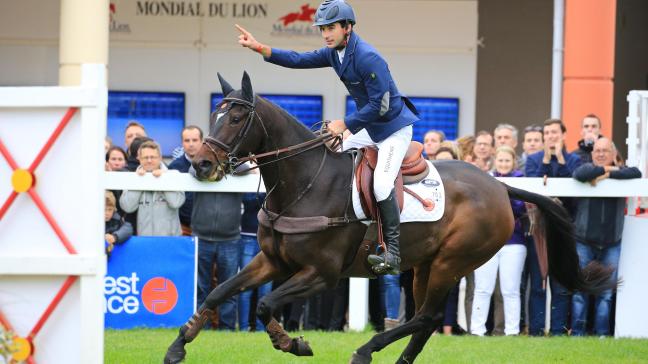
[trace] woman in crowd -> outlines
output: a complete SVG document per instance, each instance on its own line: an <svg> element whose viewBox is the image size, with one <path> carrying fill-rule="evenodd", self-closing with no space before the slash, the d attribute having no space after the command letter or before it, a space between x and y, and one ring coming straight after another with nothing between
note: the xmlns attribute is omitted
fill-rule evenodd
<svg viewBox="0 0 648 364"><path fill-rule="evenodd" d="M500 285L504 301L505 335L519 335L519 329L521 302L520 297L520 281L526 255L526 249L524 237L524 232L521 219L526 213L524 202L511 199L510 201L515 220L514 232L506 243L489 261L474 271L475 287L471 318L471 333L482 337L486 332L486 322L490 306L491 296L494 290L497 275L499 270ZM496 169L492 172L495 177L523 177L522 173L516 169L516 153L510 146L501 146L496 150L494 164Z"/></svg>
<svg viewBox="0 0 648 364"><path fill-rule="evenodd" d="M110 171L122 171L126 170L127 155L125 151L121 147L117 146L111 146L108 150L106 154L106 162L108 167Z"/></svg>

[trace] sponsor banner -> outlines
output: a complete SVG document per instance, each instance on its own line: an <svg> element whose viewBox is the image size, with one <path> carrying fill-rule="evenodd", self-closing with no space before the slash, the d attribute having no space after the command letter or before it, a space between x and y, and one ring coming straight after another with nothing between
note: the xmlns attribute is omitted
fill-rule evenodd
<svg viewBox="0 0 648 364"><path fill-rule="evenodd" d="M197 252L197 239L190 237L133 237L123 244L115 246L108 263L108 270L104 282L105 306L105 328L124 329L139 327L176 327L182 325L195 311Z"/></svg>
<svg viewBox="0 0 648 364"><path fill-rule="evenodd" d="M239 24L251 32L259 41L275 47L294 49L312 49L324 46L318 29L311 26L320 0L235 0L229 1L207 0L109 0L109 26L111 42L115 44L143 44L191 47L236 48L238 34L233 24ZM355 9L358 34L375 46L406 49L424 49L435 48L448 50L474 48L475 44L477 1L368 0L354 0L349 2ZM0 39L34 39L49 40L58 38L59 0L20 0L0 3L0 13L18 14L0 23Z"/></svg>

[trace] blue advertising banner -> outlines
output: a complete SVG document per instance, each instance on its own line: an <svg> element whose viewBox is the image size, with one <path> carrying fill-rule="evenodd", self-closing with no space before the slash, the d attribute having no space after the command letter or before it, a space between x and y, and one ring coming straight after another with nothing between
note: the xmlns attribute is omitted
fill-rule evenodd
<svg viewBox="0 0 648 364"><path fill-rule="evenodd" d="M144 237L134 236L122 245L116 245L108 262L107 274L104 280L105 308L105 328L124 329L139 327L176 327L182 325L193 313L195 309L197 270L196 272L197 242L195 237Z"/></svg>

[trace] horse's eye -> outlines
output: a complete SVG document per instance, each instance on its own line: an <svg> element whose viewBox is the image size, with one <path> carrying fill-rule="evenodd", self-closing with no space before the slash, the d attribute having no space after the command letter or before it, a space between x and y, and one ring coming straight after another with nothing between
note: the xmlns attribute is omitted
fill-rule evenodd
<svg viewBox="0 0 648 364"><path fill-rule="evenodd" d="M232 124L236 124L240 122L240 118L237 116L231 118L231 122Z"/></svg>

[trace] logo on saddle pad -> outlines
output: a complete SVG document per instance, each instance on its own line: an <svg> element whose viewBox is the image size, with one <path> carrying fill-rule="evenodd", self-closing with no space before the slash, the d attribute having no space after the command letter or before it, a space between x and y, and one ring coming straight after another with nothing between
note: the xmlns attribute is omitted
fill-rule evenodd
<svg viewBox="0 0 648 364"><path fill-rule="evenodd" d="M427 187L436 187L440 186L440 182L434 179L425 179L421 181L421 185L422 184Z"/></svg>

